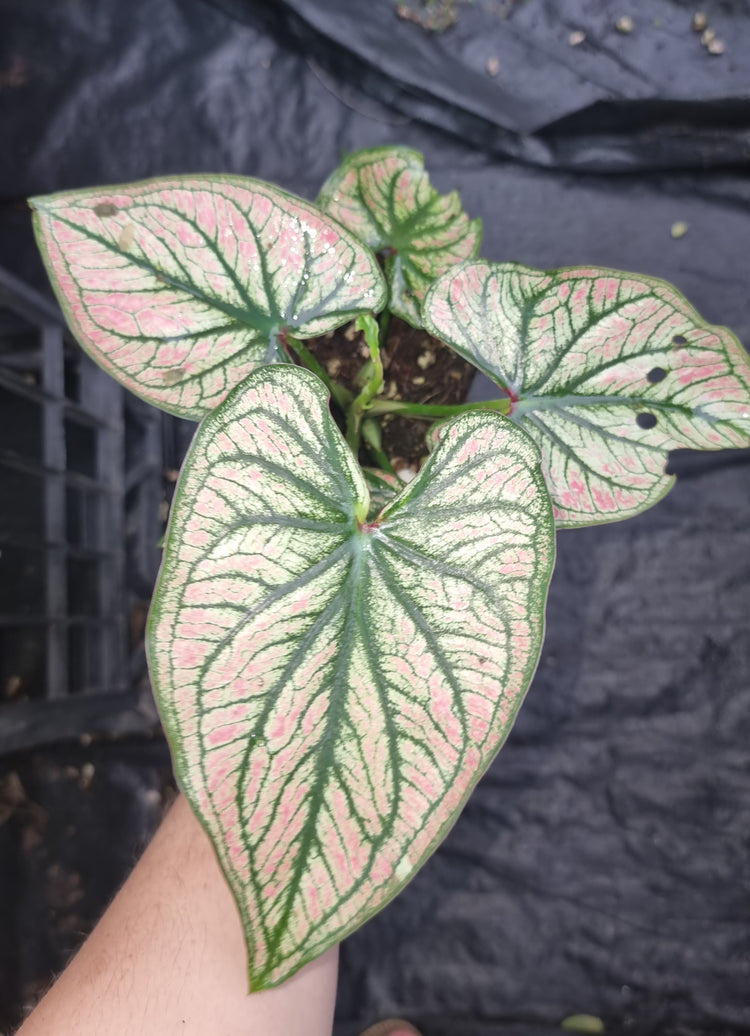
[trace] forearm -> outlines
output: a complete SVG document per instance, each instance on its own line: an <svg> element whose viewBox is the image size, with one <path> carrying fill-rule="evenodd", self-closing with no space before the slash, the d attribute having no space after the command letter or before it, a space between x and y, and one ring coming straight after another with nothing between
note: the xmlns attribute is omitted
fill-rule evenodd
<svg viewBox="0 0 750 1036"><path fill-rule="evenodd" d="M238 913L209 842L183 798L178 799L135 870L73 962L20 1030L19 1036L177 1036L330 1036L335 998L337 955L335 949L305 968L280 988L247 996L246 952Z"/></svg>

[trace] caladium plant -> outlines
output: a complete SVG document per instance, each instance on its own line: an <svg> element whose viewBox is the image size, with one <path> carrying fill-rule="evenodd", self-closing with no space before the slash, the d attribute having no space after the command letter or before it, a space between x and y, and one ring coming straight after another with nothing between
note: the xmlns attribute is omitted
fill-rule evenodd
<svg viewBox="0 0 750 1036"><path fill-rule="evenodd" d="M508 397L508 416L537 441L558 527L573 527L630 517L651 506L668 492L675 479L664 472L670 448L716 449L748 445L748 356L738 341L726 328L708 326L672 286L654 278L594 269L569 269L545 272L510 263L472 262L448 273L432 286L424 307L425 326L486 373Z"/></svg>
<svg viewBox="0 0 750 1036"><path fill-rule="evenodd" d="M541 650L546 594L553 567L555 527L581 526L636 515L667 493L666 452L677 447L712 449L750 445L750 363L731 332L706 324L673 287L649 277L588 268L547 272L477 259L481 225L464 214L455 193L442 198L431 186L417 152L382 147L349 156L323 187L317 207L264 183L241 177L176 177L33 199L35 231L55 290L81 346L126 387L173 414L203 419L179 477L148 627L150 671L180 785L212 840L244 922L251 990L274 986L357 927L398 893L438 845L510 730ZM384 392L383 355L391 311L447 343L497 384L497 399L449 406L409 403ZM405 486L382 446L380 423L391 414L434 420L428 459ZM370 354L356 384L338 383L316 357L313 339L354 321Z"/></svg>
<svg viewBox="0 0 750 1036"><path fill-rule="evenodd" d="M432 282L456 262L476 257L481 241L481 220L470 220L463 211L457 192L442 197L431 185L420 153L404 148L383 147L356 152L348 157L321 188L317 204L353 231L376 252L382 253L390 292L389 310L419 327L421 303Z"/></svg>

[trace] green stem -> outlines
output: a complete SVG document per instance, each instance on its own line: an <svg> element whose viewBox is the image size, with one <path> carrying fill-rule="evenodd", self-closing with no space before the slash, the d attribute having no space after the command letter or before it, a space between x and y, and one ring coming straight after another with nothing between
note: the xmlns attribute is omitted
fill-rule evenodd
<svg viewBox="0 0 750 1036"><path fill-rule="evenodd" d="M382 391L384 383L383 367L379 342L381 331L375 318L370 314L359 316L354 327L363 332L371 355L372 365L371 375L359 394L352 401L347 411L347 441L353 453L357 455L359 445L361 424L364 413L368 409L373 398Z"/></svg>
<svg viewBox="0 0 750 1036"><path fill-rule="evenodd" d="M382 449L378 450L371 448L374 457L380 469L388 474L398 477L398 473L391 463L391 461Z"/></svg>
<svg viewBox="0 0 750 1036"><path fill-rule="evenodd" d="M378 341L380 352L384 349L391 319L391 313L389 309L384 309L380 316L379 329L379 343Z"/></svg>
<svg viewBox="0 0 750 1036"><path fill-rule="evenodd" d="M511 410L511 401L507 396L500 399L480 402L451 405L436 405L387 400L382 398L373 400L368 409L368 415L373 416L390 413L397 413L407 417L424 418L441 418L455 416L471 410L487 410L496 411L502 414L509 414Z"/></svg>
<svg viewBox="0 0 750 1036"><path fill-rule="evenodd" d="M315 374L326 386L332 398L342 410L346 411L352 401L352 395L345 387L333 381L330 376L310 350L300 341L288 334L284 338L286 344L294 351L305 367Z"/></svg>
<svg viewBox="0 0 750 1036"><path fill-rule="evenodd" d="M382 435L380 425L373 419L367 418L362 421L361 429L362 437L381 470L393 475L397 475L396 471L393 467L388 457L382 447Z"/></svg>

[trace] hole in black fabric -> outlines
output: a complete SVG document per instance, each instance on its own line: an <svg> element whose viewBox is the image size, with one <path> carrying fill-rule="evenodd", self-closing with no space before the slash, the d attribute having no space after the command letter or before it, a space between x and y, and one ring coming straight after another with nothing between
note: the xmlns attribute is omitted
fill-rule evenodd
<svg viewBox="0 0 750 1036"><path fill-rule="evenodd" d="M657 422L656 415L649 413L639 413L636 418L636 422L639 427L645 430L653 428Z"/></svg>
<svg viewBox="0 0 750 1036"><path fill-rule="evenodd" d="M675 345L683 345L687 344L687 340L685 336L679 334L672 337L672 343Z"/></svg>
<svg viewBox="0 0 750 1036"><path fill-rule="evenodd" d="M650 383L655 384L664 380L668 373L662 368L656 367L648 372L647 379Z"/></svg>

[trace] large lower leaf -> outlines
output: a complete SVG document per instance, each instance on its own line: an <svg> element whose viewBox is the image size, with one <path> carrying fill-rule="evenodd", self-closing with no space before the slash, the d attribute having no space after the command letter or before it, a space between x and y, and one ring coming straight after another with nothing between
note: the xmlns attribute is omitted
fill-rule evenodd
<svg viewBox="0 0 750 1036"><path fill-rule="evenodd" d="M212 839L245 921L252 990L277 984L377 912L409 880L447 832L472 788L508 733L536 663L541 641L545 598L553 561L553 520L535 446L523 432L495 414L474 413L455 419L421 473L369 524L367 486L330 415L322 383L300 368L281 366L258 369L200 426L180 479L149 625L148 644L152 674L179 781Z"/></svg>
<svg viewBox="0 0 750 1036"><path fill-rule="evenodd" d="M426 291L434 279L451 266L477 254L481 239L481 220L470 220L463 211L457 192L442 196L431 186L421 153L406 148L383 147L359 151L349 155L322 187L318 200L321 207L345 225L373 249L386 251L386 274L390 288L390 308L413 325L420 325L420 309Z"/></svg>
<svg viewBox="0 0 750 1036"><path fill-rule="evenodd" d="M513 263L496 264L482 261L463 264L443 276L428 294L424 309L425 326L481 369L511 397L511 415L538 443L559 526L577 526L623 519L647 509L669 490L674 479L664 473L668 450L683 447L708 450L750 445L750 366L745 350L727 329L707 324L672 286L656 278L589 268L543 272Z"/></svg>
<svg viewBox="0 0 750 1036"><path fill-rule="evenodd" d="M319 335L384 304L386 289L374 256L357 238L311 205L279 189L248 178L226 176L170 178L32 198L36 235L53 285L74 333L93 358L130 390L163 409L185 417L199 418L212 409L259 363L284 359L279 343L286 331L303 337Z"/></svg>

